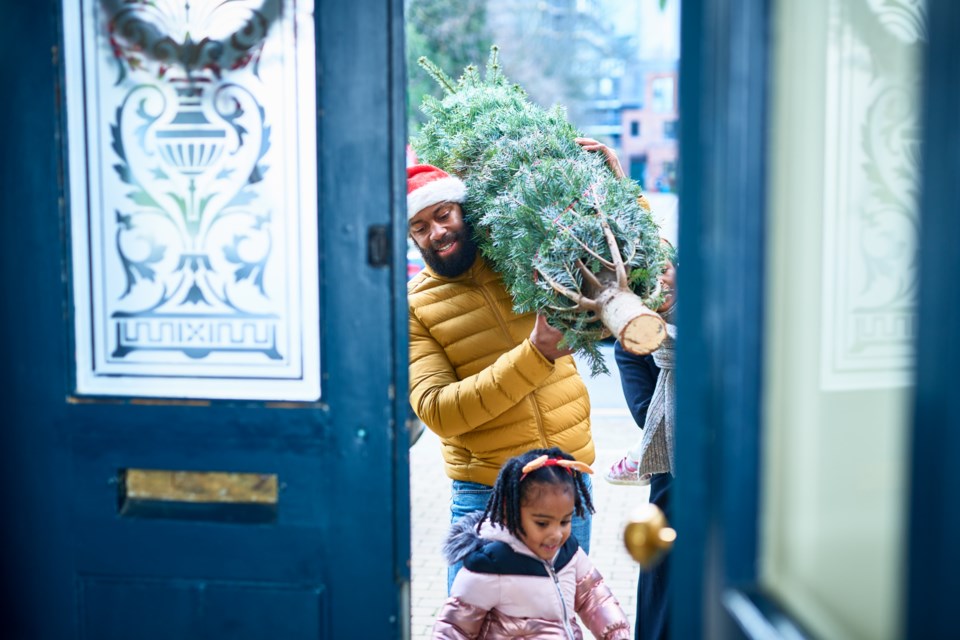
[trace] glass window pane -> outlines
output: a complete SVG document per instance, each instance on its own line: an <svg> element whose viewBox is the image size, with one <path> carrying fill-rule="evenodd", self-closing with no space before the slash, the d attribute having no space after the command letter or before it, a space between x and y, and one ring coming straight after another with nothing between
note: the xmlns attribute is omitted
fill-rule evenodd
<svg viewBox="0 0 960 640"><path fill-rule="evenodd" d="M775 10L768 260L762 575L763 584L818 637L881 639L899 637L904 534L909 402L912 388L916 256L919 64L924 29L921 3L826 0L798 3L781 0Z"/></svg>
<svg viewBox="0 0 960 640"><path fill-rule="evenodd" d="M126 2L119 0L64 2L65 33L65 50L73 300L75 311L77 394L193 398L316 400L320 396L317 248L315 72L312 0L192 0L188 2Z"/></svg>

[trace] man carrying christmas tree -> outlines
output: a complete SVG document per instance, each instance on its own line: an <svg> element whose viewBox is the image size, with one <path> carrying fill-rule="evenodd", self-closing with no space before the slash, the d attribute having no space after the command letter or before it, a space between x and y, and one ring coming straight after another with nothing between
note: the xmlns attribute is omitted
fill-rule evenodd
<svg viewBox="0 0 960 640"><path fill-rule="evenodd" d="M588 392L577 370L569 349L557 346L563 334L541 316L530 313L518 315L501 278L480 255L461 206L466 198L466 186L460 179L430 165L417 165L407 168L407 204L410 235L422 253L427 267L408 283L410 342L410 402L419 418L440 437L447 475L453 480L451 508L452 521L484 508L502 463L532 448L559 447L588 465L595 459ZM572 532L585 551L589 551L591 519L587 513L584 518L574 517ZM455 565L448 572L448 589L459 567Z"/></svg>

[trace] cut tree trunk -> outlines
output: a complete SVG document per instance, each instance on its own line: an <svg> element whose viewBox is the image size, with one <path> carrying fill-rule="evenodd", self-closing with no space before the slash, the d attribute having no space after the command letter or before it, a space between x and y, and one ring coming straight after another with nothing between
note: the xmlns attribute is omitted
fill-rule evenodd
<svg viewBox="0 0 960 640"><path fill-rule="evenodd" d="M578 242L590 256L603 266L597 274L586 266L583 259L577 258L575 264L583 278L581 291L574 291L560 284L541 270L534 272L544 278L556 292L576 303L575 309L592 314L592 320L599 320L627 351L636 355L646 355L658 349L666 335L666 324L658 314L647 307L639 296L630 289L626 268L615 237L605 219L600 221L612 258L607 259L582 242Z"/></svg>
<svg viewBox="0 0 960 640"><path fill-rule="evenodd" d="M645 306L637 295L630 291L614 286L602 290L595 299L599 306L599 318L604 325L621 344L626 351L636 355L645 355L654 351L659 347L666 335L665 323L659 315Z"/></svg>
<svg viewBox="0 0 960 640"><path fill-rule="evenodd" d="M666 335L666 324L660 316L643 304L643 300L629 288L625 271L619 253L615 251L615 261L609 263L609 267L596 274L587 269L581 259L575 262L583 276L582 293L564 287L541 271L539 275L545 279L554 290L576 303L576 309L591 314L593 320L599 320L628 352L638 355L646 355L658 349Z"/></svg>
<svg viewBox="0 0 960 640"><path fill-rule="evenodd" d="M594 254L606 268L595 274L589 271L581 260L577 263L584 278L584 288L587 296L577 304L583 305L589 300L590 306L601 322L621 344L626 351L636 355L646 355L658 349L666 335L666 326L664 321L656 312L649 309L629 287L627 273L615 238L606 221L600 221L611 253L612 262Z"/></svg>

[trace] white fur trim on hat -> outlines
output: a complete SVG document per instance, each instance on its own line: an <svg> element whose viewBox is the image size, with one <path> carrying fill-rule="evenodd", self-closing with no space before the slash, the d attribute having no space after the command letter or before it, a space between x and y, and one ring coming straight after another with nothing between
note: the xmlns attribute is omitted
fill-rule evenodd
<svg viewBox="0 0 960 640"><path fill-rule="evenodd" d="M467 192L465 183L455 176L447 176L427 183L411 192L407 196L407 206L408 220L424 208L443 202L463 203Z"/></svg>

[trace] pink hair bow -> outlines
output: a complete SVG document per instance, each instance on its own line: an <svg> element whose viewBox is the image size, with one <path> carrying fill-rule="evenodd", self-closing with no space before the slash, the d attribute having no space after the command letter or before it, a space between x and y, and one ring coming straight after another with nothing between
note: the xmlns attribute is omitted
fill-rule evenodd
<svg viewBox="0 0 960 640"><path fill-rule="evenodd" d="M584 473L590 474L594 473L590 466L582 462L574 460L568 460L560 458L551 458L547 455L542 455L526 464L522 469L521 481L530 473L545 466L558 466L564 468L572 475L574 470Z"/></svg>

